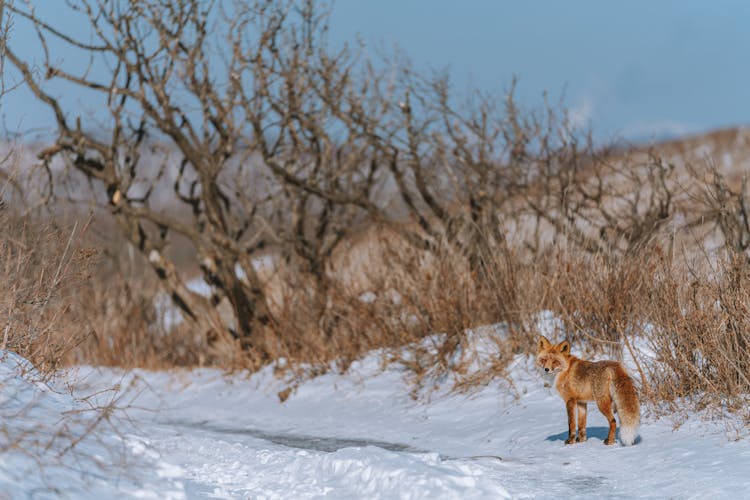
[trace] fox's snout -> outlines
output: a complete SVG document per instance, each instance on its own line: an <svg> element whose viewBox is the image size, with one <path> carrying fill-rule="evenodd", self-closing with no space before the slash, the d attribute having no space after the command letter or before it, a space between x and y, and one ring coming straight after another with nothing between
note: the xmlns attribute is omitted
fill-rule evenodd
<svg viewBox="0 0 750 500"><path fill-rule="evenodd" d="M554 373L561 368L560 363L555 359L553 359L549 356L541 356L537 359L536 363L539 368L544 370L546 374Z"/></svg>

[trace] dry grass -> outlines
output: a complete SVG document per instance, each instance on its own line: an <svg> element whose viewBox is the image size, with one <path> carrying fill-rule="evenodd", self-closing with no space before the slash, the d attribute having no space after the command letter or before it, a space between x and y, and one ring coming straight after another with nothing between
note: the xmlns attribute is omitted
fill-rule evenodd
<svg viewBox="0 0 750 500"><path fill-rule="evenodd" d="M126 252L112 253L111 246L104 247L91 233L90 219L61 226L47 217L36 215L20 215L8 207L0 210L0 271L4 285L0 300L0 347L21 354L43 373L51 374L59 367L74 364L91 364L159 369L177 366L193 366L213 362L207 358L205 341L180 328L166 329L161 322L155 304L162 293L155 277L142 271L143 263L126 259Z"/></svg>
<svg viewBox="0 0 750 500"><path fill-rule="evenodd" d="M727 252L710 264L686 272L678 269L664 269L654 284L659 293L653 293L643 299L648 305L648 317L654 329L647 334L658 357L649 367L650 386L647 391L658 401L676 401L690 399L700 406L710 404L739 409L750 391L748 372L750 365L750 318L748 309L750 296L750 275L747 256Z"/></svg>
<svg viewBox="0 0 750 500"><path fill-rule="evenodd" d="M750 274L747 255L737 242L745 241L742 224L745 184L728 193L735 202L713 207L727 196L707 196L695 201L702 214L715 214L721 226L709 233L716 251L707 252L707 239L689 239L692 229L681 234L683 246L674 246L675 216L623 251L589 253L566 240L564 233L553 233L544 246L530 249L520 241L496 241L486 237L472 262L455 242L439 241L430 249L418 248L401 238L402 232L378 226L340 248L322 284L290 264L280 264L264 278L274 319L260 338L263 345L241 348L237 339L212 337L183 323L168 327L157 304L164 299L157 278L143 271L147 264L122 249L123 244L90 239L86 222L59 229L31 216L23 217L6 208L0 212L3 228L0 261L5 285L0 304L3 347L23 355L47 373L64 364L93 364L161 369L177 366L215 366L227 369L256 369L274 360L298 377L316 376L332 368L344 370L355 360L374 349L381 349L386 362L400 362L412 376L417 389L430 386L431 381L450 375L459 389L476 387L504 374L515 354L533 352L539 312L551 311L564 323L564 332L574 343L577 351L589 357L620 357L635 353L643 397L658 405L689 401L701 407L740 409L750 389ZM716 194L723 186L708 174L703 192ZM473 351L478 342L495 354L479 358ZM477 327L501 323L502 331ZM645 345L654 355L641 354ZM480 235L492 233L480 226ZM735 236L722 238L722 231Z"/></svg>
<svg viewBox="0 0 750 500"><path fill-rule="evenodd" d="M1 350L16 352L31 363L2 352L4 377L16 372L25 380L0 380L4 390L1 395L0 451L13 467L7 473L9 481L30 473L53 495L62 495L57 478L61 473L79 475L84 479L112 471L103 456L121 473L126 464L123 460L125 449L100 441L98 432L103 426L116 433L123 408L129 405L130 387L110 390L111 398L69 398L70 406L61 410L61 396L46 387L60 367L77 360L96 362L105 360L98 351L96 357L83 355L95 329L87 319L90 313L89 306L101 306L105 298L95 292L100 279L96 271L102 251L87 244L89 226L85 223L72 224L61 228L36 216L22 215L4 205L0 210L0 276L3 286L0 296ZM118 353L122 356L129 349L121 348Z"/></svg>
<svg viewBox="0 0 750 500"><path fill-rule="evenodd" d="M555 248L532 260L523 254L504 247L485 259L485 273L470 272L464 258L444 248L433 255L381 240L384 259L368 272L371 293L362 296L362 288L347 291L336 287L336 295L329 295L329 306L321 316L316 308L299 304L281 315L286 320L279 325L285 333L276 354L289 360L291 366L306 366L301 375L321 374L334 359L340 368L374 348L385 348L386 360L400 362L412 375L416 390L449 374L458 389L477 387L503 374L516 353L533 353L537 335L536 324L540 311L551 311L562 321L564 333L574 342L576 350L588 358L635 358L638 373L634 373L645 399L658 406L689 402L700 407L741 408L750 390L748 375L750 352L749 333L750 273L746 256L727 252L692 260L689 266L654 243L623 255L591 255ZM472 351L479 342L495 353L483 358ZM498 323L505 325L500 330L477 327Z"/></svg>
<svg viewBox="0 0 750 500"><path fill-rule="evenodd" d="M399 362L411 373L417 389L446 374L454 374L457 387L471 387L503 373L507 364L515 354L526 351L533 343L532 323L537 312L538 298L533 295L542 288L527 286L534 279L535 265L527 264L509 248L486 257L486 270L481 273L471 271L464 256L449 245L441 245L435 252L416 249L398 240L397 233L381 229L373 232L366 245L369 259L354 258L362 264L356 270L359 279L352 279L352 268L341 262L342 268L335 271L324 300L311 291L316 289L299 274L281 272L281 279L290 286L285 287L281 303L275 305L277 323L266 339L263 347L275 359L284 358L287 366L301 376L313 376L329 370L333 361L337 369L344 370L355 360L374 349L381 349L386 362ZM475 360L472 348L480 336L497 350L485 366L468 370ZM500 339L493 330L476 332L478 326L505 322L510 333Z"/></svg>
<svg viewBox="0 0 750 500"><path fill-rule="evenodd" d="M636 375L646 397L655 403L691 400L701 405L716 404L738 406L748 391L748 305L750 298L750 276L744 256L731 254L692 260L689 267L655 243L624 255L589 255L560 246L533 258L517 248L499 247L484 257L482 272L471 271L464 256L443 244L431 253L399 242L393 232L366 241L370 257L357 271L345 265L329 284L323 303L306 277L286 269L274 273L276 323L266 333L264 350L300 377L316 376L334 367L341 370L372 349L383 349L385 361L401 363L412 375L416 388L428 386L431 381L450 373L458 388L472 388L503 374L516 353L533 353L536 335L535 322L541 310L554 311L578 351L590 357L623 357L633 345L648 345L656 357L638 357L640 371ZM185 324L166 329L154 304L161 293L156 278L134 270L140 265L84 246L80 230L43 229L3 212L6 228L3 271L8 286L3 308L7 346L48 371L62 365L83 363L156 369L210 365L228 369L257 368L267 361L250 351L243 353L233 339L216 339L211 345ZM477 365L472 350L478 339L497 352ZM477 327L498 323L505 324L504 332Z"/></svg>
<svg viewBox="0 0 750 500"><path fill-rule="evenodd" d="M555 312L563 321L568 336L584 354L593 357L635 358L638 373L634 373L642 389L642 395L653 403L677 403L689 401L701 407L708 405L739 409L750 392L747 373L749 358L748 311L750 284L747 256L729 252L694 262L690 267L674 263L657 244L635 253L619 257L556 255L552 272L543 283L546 292L544 308Z"/></svg>
<svg viewBox="0 0 750 500"><path fill-rule="evenodd" d="M0 213L0 224L3 230L0 236L0 270L2 274L3 292L0 296L0 323L2 330L2 341L0 347L21 354L43 372L49 373L59 367L61 360L81 343L86 336L71 309L81 288L91 277L90 270L95 264L98 252L82 244L82 238L86 231L85 225L77 224L65 229L60 229L31 217L18 215L5 207Z"/></svg>
<svg viewBox="0 0 750 500"><path fill-rule="evenodd" d="M156 279L148 275L128 274L124 264L123 268L106 267L98 270L98 276L80 291L79 299L75 306L77 314L88 333L85 339L65 360L67 364L93 364L109 366L140 367L151 369L164 369L177 366L198 366L206 363L205 342L198 339L183 327L165 328L158 313L157 302L164 299Z"/></svg>

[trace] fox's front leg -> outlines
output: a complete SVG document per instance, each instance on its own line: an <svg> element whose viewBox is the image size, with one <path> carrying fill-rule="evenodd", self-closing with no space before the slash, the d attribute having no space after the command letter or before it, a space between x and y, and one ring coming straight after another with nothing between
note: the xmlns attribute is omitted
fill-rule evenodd
<svg viewBox="0 0 750 500"><path fill-rule="evenodd" d="M576 440L576 410L577 402L574 398L566 401L566 407L568 419L568 437L564 444L573 444Z"/></svg>
<svg viewBox="0 0 750 500"><path fill-rule="evenodd" d="M587 402L577 402L578 421L578 425L577 442L585 442L587 438L586 433L587 409Z"/></svg>

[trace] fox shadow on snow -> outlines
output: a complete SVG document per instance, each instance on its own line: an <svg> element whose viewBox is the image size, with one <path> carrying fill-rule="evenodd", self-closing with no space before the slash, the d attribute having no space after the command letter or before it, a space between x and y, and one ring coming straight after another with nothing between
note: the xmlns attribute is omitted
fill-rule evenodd
<svg viewBox="0 0 750 500"><path fill-rule="evenodd" d="M586 430L587 439L595 438L604 441L607 437L610 428L603 426L596 426L594 427L587 427ZM564 432L547 436L546 441L565 441L568 437L568 432L564 430ZM639 435L635 440L634 445L640 444L641 438ZM616 436L619 442L619 428Z"/></svg>

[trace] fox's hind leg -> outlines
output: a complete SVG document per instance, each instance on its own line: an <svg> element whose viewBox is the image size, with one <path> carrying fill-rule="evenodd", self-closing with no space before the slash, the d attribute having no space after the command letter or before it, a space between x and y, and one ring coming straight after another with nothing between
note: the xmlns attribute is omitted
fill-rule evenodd
<svg viewBox="0 0 750 500"><path fill-rule="evenodd" d="M609 430L607 439L603 443L607 445L611 445L615 443L616 421L612 409L612 400L608 397L603 398L598 398L596 401L598 408L605 417L606 417L609 424Z"/></svg>
<svg viewBox="0 0 750 500"><path fill-rule="evenodd" d="M586 433L587 409L587 402L578 402L577 405L578 429L576 441L579 442L585 442L587 438Z"/></svg>

